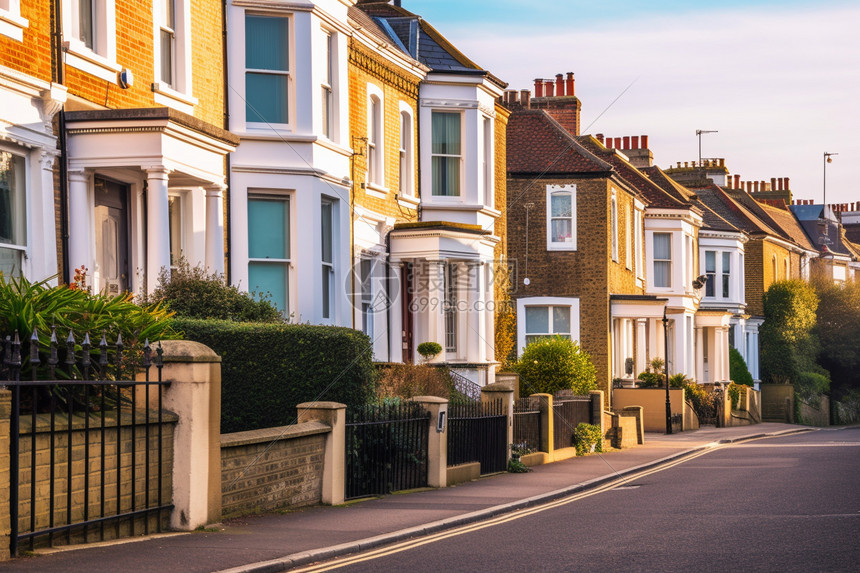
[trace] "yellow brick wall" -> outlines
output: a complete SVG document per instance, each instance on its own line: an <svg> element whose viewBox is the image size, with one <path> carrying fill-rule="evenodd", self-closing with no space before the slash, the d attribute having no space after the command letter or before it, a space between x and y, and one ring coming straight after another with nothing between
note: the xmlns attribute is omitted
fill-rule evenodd
<svg viewBox="0 0 860 573"><path fill-rule="evenodd" d="M222 6L220 0L192 0L191 5L192 76L192 93L198 100L193 116L216 126L224 126L224 100L226 96L224 91L222 17Z"/></svg>
<svg viewBox="0 0 860 573"><path fill-rule="evenodd" d="M417 211L401 205L394 199L399 189L400 101L406 102L412 111L413 127L413 162L415 190L418 194L418 117L417 100L418 78L413 78L403 82L405 77L401 71L385 64L380 56L376 56L351 38L349 48L350 54L348 68L349 83L350 131L349 143L354 151L352 172L354 200L356 204L383 215L393 217L399 222L417 220ZM372 83L383 91L383 152L384 185L389 190L384 199L369 195L362 186L367 180L367 142L361 139L368 137L368 83Z"/></svg>

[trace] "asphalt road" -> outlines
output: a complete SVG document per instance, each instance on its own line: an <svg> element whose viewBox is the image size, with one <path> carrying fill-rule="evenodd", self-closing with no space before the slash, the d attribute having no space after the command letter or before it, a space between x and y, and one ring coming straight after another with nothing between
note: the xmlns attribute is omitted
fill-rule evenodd
<svg viewBox="0 0 860 573"><path fill-rule="evenodd" d="M860 428L843 428L758 440L722 447L639 477L619 487L583 495L565 502L554 502L546 510L529 509L481 523L314 568L319 571L334 566L343 571L403 571L416 572L485 571L856 571L860 570Z"/></svg>

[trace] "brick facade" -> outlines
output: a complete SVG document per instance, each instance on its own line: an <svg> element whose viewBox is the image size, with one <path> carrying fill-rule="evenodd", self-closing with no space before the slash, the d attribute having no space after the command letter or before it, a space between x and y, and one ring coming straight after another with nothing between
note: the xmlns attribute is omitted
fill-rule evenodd
<svg viewBox="0 0 860 573"><path fill-rule="evenodd" d="M28 27L23 30L23 42L19 42L4 35L0 35L0 60L3 66L44 81L51 81L52 73L51 32L51 21L52 3L47 0L39 0L35 2L22 1L20 5L21 17L28 20Z"/></svg>

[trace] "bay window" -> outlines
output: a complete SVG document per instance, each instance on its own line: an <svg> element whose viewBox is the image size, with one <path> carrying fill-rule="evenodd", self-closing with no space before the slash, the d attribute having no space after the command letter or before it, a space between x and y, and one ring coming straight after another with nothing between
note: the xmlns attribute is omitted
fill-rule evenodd
<svg viewBox="0 0 860 573"><path fill-rule="evenodd" d="M288 94L290 78L289 61L289 20L285 18L245 14L245 84L246 122L288 124Z"/></svg>
<svg viewBox="0 0 860 573"><path fill-rule="evenodd" d="M285 316L289 316L289 292L290 244L290 203L288 197L268 196L251 196L248 201L249 265L249 291L263 294L268 293L272 301Z"/></svg>
<svg viewBox="0 0 860 573"><path fill-rule="evenodd" d="M21 276L22 259L26 245L26 175L25 158L5 151L0 151L0 271L6 276Z"/></svg>
<svg viewBox="0 0 860 573"><path fill-rule="evenodd" d="M431 124L432 138L431 152L432 196L460 196L461 174L461 125L462 117L460 113L454 112L439 112L433 111Z"/></svg>
<svg viewBox="0 0 860 573"><path fill-rule="evenodd" d="M667 288L671 287L671 267L672 263L671 250L672 233L653 233L653 244L654 286L658 288Z"/></svg>

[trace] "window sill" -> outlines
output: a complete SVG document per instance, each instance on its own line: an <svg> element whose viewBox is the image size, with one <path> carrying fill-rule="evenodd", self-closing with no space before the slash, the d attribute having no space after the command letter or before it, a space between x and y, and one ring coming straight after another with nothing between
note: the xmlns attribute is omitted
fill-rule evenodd
<svg viewBox="0 0 860 573"><path fill-rule="evenodd" d="M365 187L365 192L370 196L382 199L386 199L389 193L389 189L385 187L372 183L367 183Z"/></svg>
<svg viewBox="0 0 860 573"><path fill-rule="evenodd" d="M65 63L68 65L106 81L114 84L118 84L117 74L122 68L117 62L109 60L95 53L80 42L76 40L70 40L63 44L66 52Z"/></svg>
<svg viewBox="0 0 860 573"><path fill-rule="evenodd" d="M412 209L416 209L420 203L420 199L410 195L398 194L395 196L399 205L403 207Z"/></svg>
<svg viewBox="0 0 860 573"><path fill-rule="evenodd" d="M154 101L159 104L176 109L189 115L193 114L193 107L198 104L198 99L192 96L184 94L175 90L166 84L159 82L154 82L151 87L154 94Z"/></svg>
<svg viewBox="0 0 860 573"><path fill-rule="evenodd" d="M19 42L23 42L23 29L29 27L29 23L27 19L23 18L19 15L14 14L5 10L0 10L0 34L8 37Z"/></svg>
<svg viewBox="0 0 860 573"><path fill-rule="evenodd" d="M547 245L547 251L576 251L577 249L576 244L565 245Z"/></svg>

